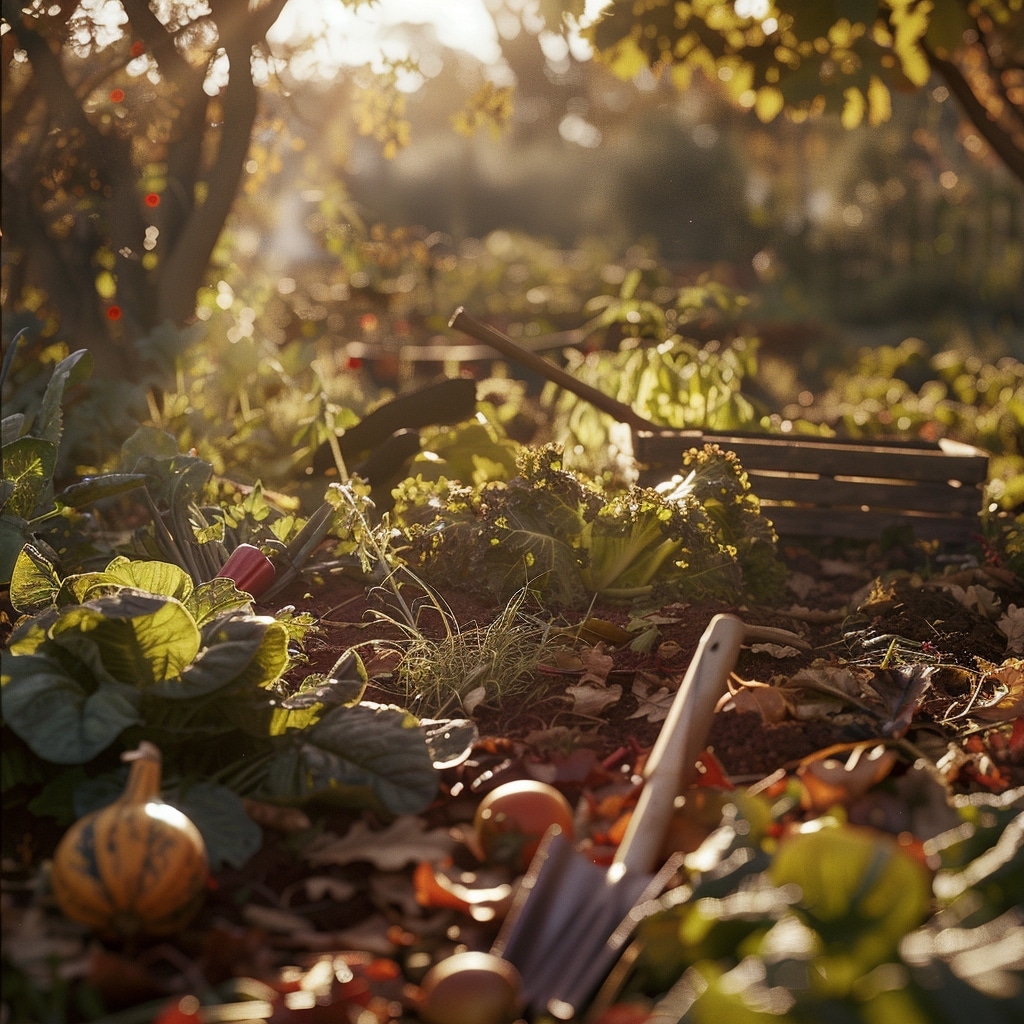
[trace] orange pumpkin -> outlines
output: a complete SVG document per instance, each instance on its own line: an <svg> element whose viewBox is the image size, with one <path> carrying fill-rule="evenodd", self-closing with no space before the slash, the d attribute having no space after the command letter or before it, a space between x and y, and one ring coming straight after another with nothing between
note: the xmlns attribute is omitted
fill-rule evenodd
<svg viewBox="0 0 1024 1024"><path fill-rule="evenodd" d="M142 741L138 749L121 755L131 765L125 792L111 804L80 819L64 834L52 858L51 884L54 897L65 915L109 937L128 938L138 935L169 935L181 929L200 908L209 878L209 868L205 845L197 827L186 815L161 799L161 754L154 744Z"/></svg>

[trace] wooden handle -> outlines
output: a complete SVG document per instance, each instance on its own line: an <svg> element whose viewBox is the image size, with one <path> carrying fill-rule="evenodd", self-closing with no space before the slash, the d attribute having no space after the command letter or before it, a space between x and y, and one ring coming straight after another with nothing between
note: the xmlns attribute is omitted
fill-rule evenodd
<svg viewBox="0 0 1024 1024"><path fill-rule="evenodd" d="M735 665L745 633L744 623L734 615L719 614L711 620L701 639L646 764L644 786L614 860L628 870L650 872L655 867L676 799L686 784L705 745L715 707L725 690L728 677Z"/></svg>
<svg viewBox="0 0 1024 1024"><path fill-rule="evenodd" d="M632 408L578 379L561 368L533 352L519 345L506 335L494 328L476 320L459 307L449 322L449 326L462 332L482 343L488 345L514 362L531 370L591 404L596 408L635 429L658 431L662 428L635 412Z"/></svg>

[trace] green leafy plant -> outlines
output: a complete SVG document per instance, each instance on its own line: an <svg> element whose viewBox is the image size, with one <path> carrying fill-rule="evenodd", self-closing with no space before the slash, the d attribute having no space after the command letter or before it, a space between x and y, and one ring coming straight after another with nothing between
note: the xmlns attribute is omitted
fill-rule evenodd
<svg viewBox="0 0 1024 1024"><path fill-rule="evenodd" d="M809 408L787 408L784 415L798 415L848 436L862 438L891 436L932 440L938 437L948 437L978 446L991 454L990 476L986 489L992 503L1010 511L1024 502L1024 363L1008 356L990 362L952 349L932 354L920 339L908 338L898 344L859 349L851 363L830 373L827 384Z"/></svg>
<svg viewBox="0 0 1024 1024"><path fill-rule="evenodd" d="M771 839L772 807L762 798L746 794L729 799L721 825L701 847L686 857L686 884L664 895L660 909L641 922L635 946L635 967L629 986L634 996L650 998L655 1015L686 1022L716 1019L799 1022L835 1019L856 1021L925 1020L951 1024L969 1014L995 1020L1008 1019L1021 1009L1020 987L1006 982L999 944L1019 944L1024 929L1017 898L1023 866L1019 796L952 799L951 828L926 841L923 852L901 844L895 836L826 815Z"/></svg>
<svg viewBox="0 0 1024 1024"><path fill-rule="evenodd" d="M585 307L592 316L580 333L601 343L595 348L565 350L568 371L582 381L600 389L653 422L668 428L722 431L765 428L768 409L752 387L757 372L759 340L745 329L741 318L748 301L745 296L709 278L674 289L658 276L634 269L626 274L618 294L596 296ZM549 385L546 396L555 410L553 430L573 453L573 465L593 476L608 475L608 450L620 447L606 415Z"/></svg>
<svg viewBox="0 0 1024 1024"><path fill-rule="evenodd" d="M1 421L2 435L2 477L0 481L0 583L9 583L19 553L27 542L46 549L54 559L63 559L73 568L95 553L90 547L92 538L79 510L97 500L121 494L140 486L143 478L135 473L108 473L81 479L56 493L55 475L63 432L62 404L66 389L89 378L93 366L90 354L84 349L72 353L55 365L35 416L12 412ZM5 382L21 340L19 333L6 353L0 373L0 387Z"/></svg>
<svg viewBox="0 0 1024 1024"><path fill-rule="evenodd" d="M11 600L19 609L41 609L21 620L12 634L2 676L3 721L36 760L52 765L78 765L102 768L116 748L148 740L163 750L168 770L186 778L206 777L222 782L238 794L285 802L330 799L401 814L419 811L434 795L436 778L426 740L415 718L402 710L360 704L366 677L358 658L348 658L325 679L315 679L291 694L282 685L282 676L292 663L291 644L305 635L310 621L253 615L249 596L222 577L195 586L185 570L165 562L116 559L104 570L59 579L41 556L24 554L16 567ZM12 773L13 779L28 777L34 769L24 764Z"/></svg>
<svg viewBox="0 0 1024 1024"><path fill-rule="evenodd" d="M432 585L460 587L466 580L503 603L525 587L542 594L550 605L584 609L595 599L630 600L656 595L666 599L700 595L735 598L746 592L771 592L780 575L774 559L774 532L761 515L746 478L734 457L711 446L687 454L688 477L671 494L635 487L613 495L563 467L560 445L520 449L517 476L475 488L439 480L431 486L420 478L396 489L395 521L408 540L407 557L413 569Z"/></svg>
<svg viewBox="0 0 1024 1024"><path fill-rule="evenodd" d="M196 585L224 573L232 554L254 548L250 564L262 554L270 564L261 572L260 597L271 597L297 578L321 543L336 525L335 507L324 500L307 518L275 501L271 501L259 481L247 489L216 478L211 464L195 455L180 453L172 436L144 425L122 447L122 463L132 466L145 484L143 492L149 517L145 525L136 530L129 551L169 561L186 570ZM236 579L229 567L227 574Z"/></svg>

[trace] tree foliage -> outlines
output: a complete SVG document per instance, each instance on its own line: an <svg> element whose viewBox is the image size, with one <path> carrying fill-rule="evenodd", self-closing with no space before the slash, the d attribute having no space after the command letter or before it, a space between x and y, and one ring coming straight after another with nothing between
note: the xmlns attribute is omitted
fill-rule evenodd
<svg viewBox="0 0 1024 1024"><path fill-rule="evenodd" d="M181 322L194 314L196 296L237 193L252 170L250 144L260 108L260 92L277 74L283 59L269 51L267 35L288 0L213 0L208 4L124 0L120 5L63 3L31 6L3 0L3 222L10 272L6 308L55 313L94 353L100 373L135 374L139 355L134 343L164 322Z"/></svg>
<svg viewBox="0 0 1024 1024"><path fill-rule="evenodd" d="M645 69L667 74L683 89L697 72L722 83L735 101L769 122L784 111L798 120L817 113L838 113L845 127L884 123L891 114L891 92L923 87L934 73L941 77L979 133L1008 168L1024 182L1024 3L1020 0L882 0L736 0L735 4L714 0L614 0L588 32L600 59L626 79Z"/></svg>
<svg viewBox="0 0 1024 1024"><path fill-rule="evenodd" d="M144 347L137 344L165 323L181 323L192 316L238 194L266 196L289 190L283 153L299 90L279 88L294 52L266 40L288 0L212 0L203 6L177 0L34 4L2 0L4 307L12 331L28 316L75 331L75 343L91 350L99 376L141 377ZM1024 0L778 0L691 0L614 0L587 31L599 58L626 79L647 68L668 75L682 88L698 70L723 85L737 102L769 121L784 111L796 117L836 111L846 127L888 119L893 90L920 87L937 72L994 153L1024 181ZM341 113L314 127L324 137L346 118L390 156L409 142L409 123L399 79L412 68L399 59L335 83ZM472 80L449 78L468 95L451 123L463 135L507 126L530 83L521 77L515 93L481 73ZM530 9L531 33L566 31L584 15L584 0L540 0ZM505 8L528 21L520 3ZM339 165L330 174L338 182L345 168ZM339 0L357 8L366 0ZM506 56L517 43L505 39Z"/></svg>

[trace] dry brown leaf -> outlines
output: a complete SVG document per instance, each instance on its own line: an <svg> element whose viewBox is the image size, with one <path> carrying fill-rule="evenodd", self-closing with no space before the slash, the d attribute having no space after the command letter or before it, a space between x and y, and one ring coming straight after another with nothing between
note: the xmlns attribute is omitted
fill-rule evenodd
<svg viewBox="0 0 1024 1024"><path fill-rule="evenodd" d="M620 699L622 694L622 687L617 684L609 686L582 682L567 687L566 692L572 699L572 711L577 714L589 717L599 717L606 708L617 703Z"/></svg>
<svg viewBox="0 0 1024 1024"><path fill-rule="evenodd" d="M1024 714L1024 659L1013 658L1007 660L998 668L987 674L1005 689L994 701L984 705L977 705L971 709L970 717L989 722L1009 721Z"/></svg>
<svg viewBox="0 0 1024 1024"><path fill-rule="evenodd" d="M295 932L288 936L288 941L278 940L278 945L314 951L357 950L384 956L393 955L395 950L395 929L388 917L381 913L376 913L348 928L336 931L324 932L309 929L303 932Z"/></svg>
<svg viewBox="0 0 1024 1024"><path fill-rule="evenodd" d="M732 703L736 711L758 713L765 722L774 723L782 721L789 717L790 711L786 698L778 688L765 683L745 681L732 695Z"/></svg>
<svg viewBox="0 0 1024 1024"><path fill-rule="evenodd" d="M605 685L609 674L614 664L614 658L604 653L600 645L586 649L580 656L583 667L583 674L579 680L580 684L588 684Z"/></svg>
<svg viewBox="0 0 1024 1024"><path fill-rule="evenodd" d="M803 787L801 802L805 810L821 813L838 804L846 804L861 796L889 774L898 759L897 753L883 744L868 742L831 747L805 758L795 772Z"/></svg>
<svg viewBox="0 0 1024 1024"><path fill-rule="evenodd" d="M589 617L576 629L576 635L590 643L606 642L616 646L622 646L631 642L635 636L633 632L605 619Z"/></svg>
<svg viewBox="0 0 1024 1024"><path fill-rule="evenodd" d="M784 684L794 688L805 687L814 691L842 696L859 697L863 691L863 679L869 674L849 665L831 665L824 662L817 662L800 670Z"/></svg>
<svg viewBox="0 0 1024 1024"><path fill-rule="evenodd" d="M354 882L323 875L312 875L284 889L281 894L281 902L286 908L299 892L310 902L317 903L327 899L344 902L352 898L358 890Z"/></svg>
<svg viewBox="0 0 1024 1024"><path fill-rule="evenodd" d="M369 890L374 906L386 912L396 911L405 919L419 918L421 907L417 900L412 877L407 870L402 871L388 872L375 871L369 878Z"/></svg>
<svg viewBox="0 0 1024 1024"><path fill-rule="evenodd" d="M313 865L340 865L364 860L383 870L398 870L408 864L426 860L440 861L450 854L456 842L446 829L426 830L425 822L414 816L401 816L384 829L372 829L363 821L357 821L344 836L326 832L312 841L305 849L302 856Z"/></svg>
<svg viewBox="0 0 1024 1024"><path fill-rule="evenodd" d="M78 925L62 919L56 926L39 907L20 908L4 905L2 918L4 958L9 958L26 976L38 985L40 991L48 991L53 983L53 966L54 962L72 963L80 960L84 966L88 961L84 930Z"/></svg>
<svg viewBox="0 0 1024 1024"><path fill-rule="evenodd" d="M781 659L797 656L802 652L793 646L770 643L759 643L752 645L751 649L752 653L766 653L776 658Z"/></svg>
<svg viewBox="0 0 1024 1024"><path fill-rule="evenodd" d="M483 686L478 686L467 693L462 699L462 706L467 715L472 715L479 705L482 704L486 697L486 688Z"/></svg>
<svg viewBox="0 0 1024 1024"><path fill-rule="evenodd" d="M667 716L677 692L664 686L659 687L656 681L644 673L639 673L633 683L633 694L638 702L638 707L629 717L630 719L643 718L652 723L663 721Z"/></svg>
<svg viewBox="0 0 1024 1024"><path fill-rule="evenodd" d="M1014 604L1010 604L1005 613L996 623L997 627L1007 638L1007 651L1014 654L1024 653L1024 606L1019 607Z"/></svg>
<svg viewBox="0 0 1024 1024"><path fill-rule="evenodd" d="M456 909L481 922L488 922L505 913L511 903L514 892L513 887L507 883L484 887L466 882L465 873L456 871L449 866L433 866L425 862L416 866L413 877L417 902L421 907Z"/></svg>
<svg viewBox="0 0 1024 1024"><path fill-rule="evenodd" d="M988 618L993 618L999 613L1000 599L990 588L978 585L971 585L966 588L955 585L948 588L949 592L967 609L978 613Z"/></svg>

